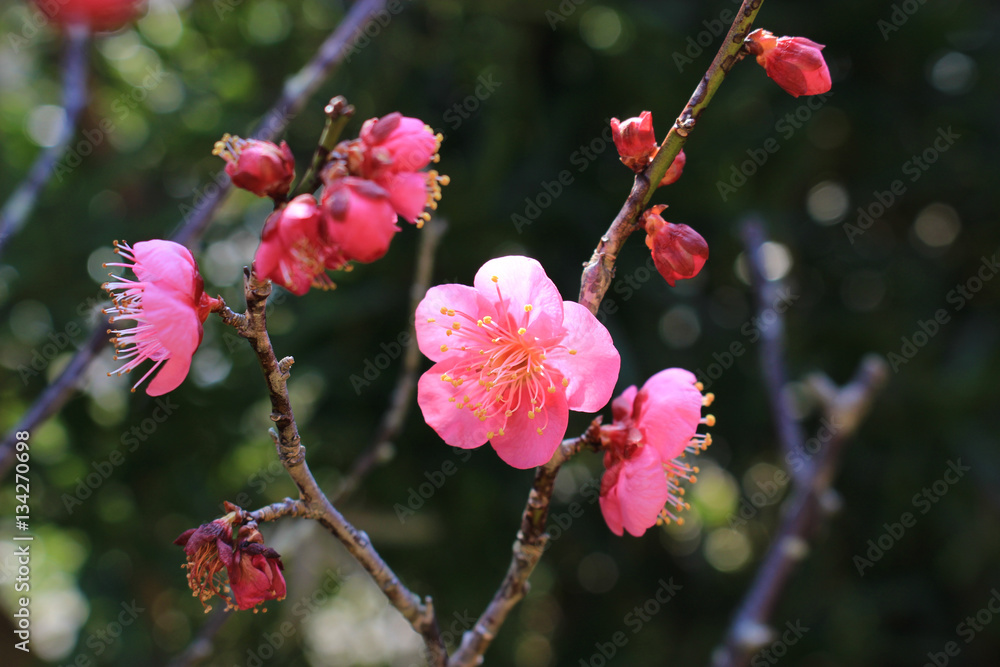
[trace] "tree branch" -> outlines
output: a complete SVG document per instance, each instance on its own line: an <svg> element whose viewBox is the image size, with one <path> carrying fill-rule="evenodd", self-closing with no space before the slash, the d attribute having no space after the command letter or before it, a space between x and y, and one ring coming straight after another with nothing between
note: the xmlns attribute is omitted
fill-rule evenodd
<svg viewBox="0 0 1000 667"><path fill-rule="evenodd" d="M301 443L286 384L294 361L291 357L276 358L266 327L266 301L271 292L271 282L260 282L251 270L245 270L246 313L241 317L226 309L223 313L223 319L236 325L238 333L249 341L259 360L269 392L272 409L271 419L275 425L270 431L281 462L299 490L301 500L279 503L258 511L268 516L286 513L313 519L328 529L374 579L388 599L424 639L430 663L436 667L444 667L447 663L447 653L442 640L430 597L423 600L406 588L373 547L365 533L354 528L334 507L318 485L305 459L305 448Z"/></svg>
<svg viewBox="0 0 1000 667"><path fill-rule="evenodd" d="M286 83L282 95L260 123L253 136L260 139L272 139L278 136L321 84L328 78L348 50L350 41L361 27L374 13L383 8L386 0L357 0L335 31L323 44L314 58ZM23 418L0 440L0 480L6 475L14 460L14 434L19 431L30 431L59 411L74 394L78 381L108 341L106 326L96 328L62 373L38 398ZM171 240L190 246L200 238L229 189L229 184L219 187L217 194L206 197L181 223Z"/></svg>
<svg viewBox="0 0 1000 667"><path fill-rule="evenodd" d="M729 627L723 643L713 654L712 667L735 667L746 664L752 653L773 641L773 633L767 625L779 598L799 561L808 554L808 540L837 503L833 501L831 486L844 445L854 433L889 376L886 362L879 355L869 355L862 362L849 384L839 389L827 376L817 375L810 377L810 384L823 405L825 415L833 433L826 445L793 481L793 494L786 503L778 531ZM769 341L766 336L761 354L768 394L783 450L801 453L805 451L805 441L800 424L782 423L795 420L785 407L782 393L784 368L783 338L777 337ZM752 221L743 226L747 260L750 266L758 303L765 309L768 302L762 293L767 289L759 250L765 239L759 222ZM779 369L766 367L772 360L777 362Z"/></svg>
<svg viewBox="0 0 1000 667"><path fill-rule="evenodd" d="M70 25L66 31L67 41L63 65L63 107L65 111L65 120L56 143L39 155L26 176L9 197L0 213L0 256L8 242L25 224L35 207L38 197L51 178L57 164L65 154L75 134L81 114L87 103L88 50L90 43L90 31L86 25Z"/></svg>

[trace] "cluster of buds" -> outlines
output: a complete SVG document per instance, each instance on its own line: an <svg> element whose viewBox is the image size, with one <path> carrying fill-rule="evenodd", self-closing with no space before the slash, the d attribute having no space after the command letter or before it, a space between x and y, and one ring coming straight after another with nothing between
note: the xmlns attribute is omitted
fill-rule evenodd
<svg viewBox="0 0 1000 667"><path fill-rule="evenodd" d="M283 565L277 552L263 544L263 538L256 524L244 510L226 501L227 515L183 533L173 543L183 547L187 558L186 567L189 587L208 612L212 609L208 602L217 595L226 602L226 608L244 610L253 609L269 600L283 600L286 594L286 584L282 573Z"/></svg>
<svg viewBox="0 0 1000 667"><path fill-rule="evenodd" d="M678 514L689 506L682 500L685 492L681 482L695 482L699 469L683 461L685 454L698 454L711 444L711 435L696 433L699 425L714 426L715 420L712 415L701 416L701 409L714 401L713 393L702 395L702 386L689 371L673 368L662 371L648 379L641 389L631 386L612 402L613 424L599 427L606 471L601 479L600 506L610 530L620 536L625 531L639 537L652 526L673 521L684 523Z"/></svg>
<svg viewBox="0 0 1000 667"><path fill-rule="evenodd" d="M401 230L397 224L399 216L421 228L441 198L441 187L450 181L435 170L423 171L431 162L437 162L442 137L421 121L395 113L365 121L358 139L342 141L331 151L321 173L323 189L319 199L306 192L285 203L294 175L294 162L287 145L225 136L213 151L227 160L226 170L234 184L258 195L272 197L279 205L265 223L255 261L257 274L301 295L311 287L327 289L334 285L325 272L347 268L350 262L370 263L385 256L394 235Z"/></svg>

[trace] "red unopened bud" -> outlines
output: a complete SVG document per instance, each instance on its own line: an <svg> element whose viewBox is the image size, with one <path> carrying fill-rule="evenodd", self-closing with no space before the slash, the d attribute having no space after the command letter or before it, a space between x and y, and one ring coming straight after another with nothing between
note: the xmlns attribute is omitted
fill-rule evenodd
<svg viewBox="0 0 1000 667"><path fill-rule="evenodd" d="M620 156L621 162L637 173L646 167L658 148L653 129L651 112L643 111L639 117L633 117L622 122L615 118L611 118L612 137Z"/></svg>
<svg viewBox="0 0 1000 667"><path fill-rule="evenodd" d="M822 94L831 90L831 80L828 68L821 53L824 46L803 37L776 37L767 30L757 29L746 38L746 43L749 50L756 58L758 63L765 68L766 74L787 92L793 96Z"/></svg>
<svg viewBox="0 0 1000 667"><path fill-rule="evenodd" d="M686 163L686 155L682 149L677 156L676 156L659 184L660 187L668 185L673 183L679 179L683 172L684 167Z"/></svg>
<svg viewBox="0 0 1000 667"><path fill-rule="evenodd" d="M258 196L283 197L288 193L294 178L294 158L286 142L282 142L280 146L271 142L252 139L245 139L227 134L213 147L213 155L221 156L227 162L225 170L235 186L250 191Z"/></svg>
<svg viewBox="0 0 1000 667"><path fill-rule="evenodd" d="M709 253L708 245L702 236L685 224L673 224L666 221L659 215L667 206L659 205L651 208L643 214L642 221L647 232L646 244L651 250L655 266L670 286L674 286L676 280L693 278L697 275L707 260Z"/></svg>

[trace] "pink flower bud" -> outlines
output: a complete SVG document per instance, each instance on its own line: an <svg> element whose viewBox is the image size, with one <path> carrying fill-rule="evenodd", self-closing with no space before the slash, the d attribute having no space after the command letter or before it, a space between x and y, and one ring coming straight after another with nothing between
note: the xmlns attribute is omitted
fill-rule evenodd
<svg viewBox="0 0 1000 667"><path fill-rule="evenodd" d="M651 250L655 266L670 286L674 286L676 280L693 278L698 274L708 258L709 252L708 246L703 237L687 225L669 223L658 214L667 206L659 205L651 208L643 214L642 221L647 232L646 244Z"/></svg>
<svg viewBox="0 0 1000 667"><path fill-rule="evenodd" d="M327 237L338 250L345 261L372 262L384 256L388 250L392 237L401 229L396 225L397 217L386 191L374 182L354 177L343 177L327 183L321 198L321 203L326 220Z"/></svg>
<svg viewBox="0 0 1000 667"><path fill-rule="evenodd" d="M294 158L286 142L282 142L280 146L271 142L252 139L244 139L226 134L214 146L213 155L221 156L227 163L225 169L235 186L261 196L268 196L274 198L283 198L288 192L294 177Z"/></svg>
<svg viewBox="0 0 1000 667"><path fill-rule="evenodd" d="M443 137L417 118L405 117L397 111L380 118L371 118L364 123L359 137L365 149L363 176L367 178L376 178L383 170L395 173L404 172L415 172L424 168L432 161L438 161L437 152Z"/></svg>
<svg viewBox="0 0 1000 667"><path fill-rule="evenodd" d="M203 324L209 313L220 305L220 301L205 294L202 280L190 250L172 241L154 240L136 243L134 247L117 242L115 252L130 261L105 265L132 269L138 280L131 280L112 275L113 280L103 285L113 299L113 306L104 310L113 324L121 320L135 321L134 327L114 331L112 340L116 348L116 360L128 359L114 374L128 373L147 360L156 362L132 387L132 392L155 371L162 368L145 390L149 396L159 396L175 389L186 378L194 353L202 340Z"/></svg>
<svg viewBox="0 0 1000 667"><path fill-rule="evenodd" d="M674 159L664 176L661 180L659 184L660 187L668 185L673 183L679 179L683 172L684 167L686 163L686 155L682 149Z"/></svg>
<svg viewBox="0 0 1000 667"><path fill-rule="evenodd" d="M254 266L259 278L270 280L297 295L304 295L311 286L326 290L335 286L325 272L329 269L341 268L344 263L338 251L327 241L325 223L321 209L312 195L303 194L271 213L264 226L260 244L255 255Z"/></svg>
<svg viewBox="0 0 1000 667"><path fill-rule="evenodd" d="M658 148L653 129L651 112L643 111L639 117L633 117L622 122L615 118L611 118L612 137L622 161L629 168L638 173L646 167Z"/></svg>
<svg viewBox="0 0 1000 667"><path fill-rule="evenodd" d="M78 23L86 25L94 31L109 31L118 29L136 17L142 4L141 0L35 0L35 5L48 19L60 25Z"/></svg>
<svg viewBox="0 0 1000 667"><path fill-rule="evenodd" d="M821 52L824 46L803 37L792 37L784 36L776 38L767 30L757 29L748 36L746 41L749 51L756 56L757 62L765 68L766 74L787 92L793 96L822 94L831 90L831 80L829 71Z"/></svg>

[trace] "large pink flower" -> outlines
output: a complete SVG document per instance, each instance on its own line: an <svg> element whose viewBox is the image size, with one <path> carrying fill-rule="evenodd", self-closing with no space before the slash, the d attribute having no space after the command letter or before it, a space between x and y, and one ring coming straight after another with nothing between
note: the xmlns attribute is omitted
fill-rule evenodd
<svg viewBox="0 0 1000 667"><path fill-rule="evenodd" d="M698 469L682 461L685 453L699 453L711 444L711 435L696 433L700 424L715 425L713 415L701 416L701 408L712 403L714 395L701 395L701 386L691 372L673 367L662 371L648 379L641 389L631 385L612 404L614 423L601 427L602 446L605 450L606 471L602 479L600 503L605 518L612 531L619 535L625 530L638 537L659 521L681 520L675 514L686 506L682 499L681 480L695 481Z"/></svg>
<svg viewBox="0 0 1000 667"><path fill-rule="evenodd" d="M574 302L565 302L538 262L518 255L489 260L476 274L473 287L451 283L430 288L416 311L416 332L420 351L437 363L419 379L417 399L426 421L449 445L470 449L489 441L504 461L517 468L531 468L548 462L565 434L569 411L596 412L609 401L620 370L620 358L608 332L586 308Z"/></svg>
<svg viewBox="0 0 1000 667"><path fill-rule="evenodd" d="M109 321L130 320L136 322L133 327L115 331L112 339L116 348L116 359L128 361L113 373L120 375L131 371L148 359L156 363L132 386L132 392L155 371L161 369L145 390L149 396L160 396L178 387L188 373L193 355L202 339L204 322L209 312L220 305L220 301L205 294L202 279L190 251L172 241L155 240L136 243L134 248L125 243L116 242L116 252L128 261L106 265L133 269L137 279L133 281L112 275L115 280L104 284L114 304L103 312L112 316Z"/></svg>

